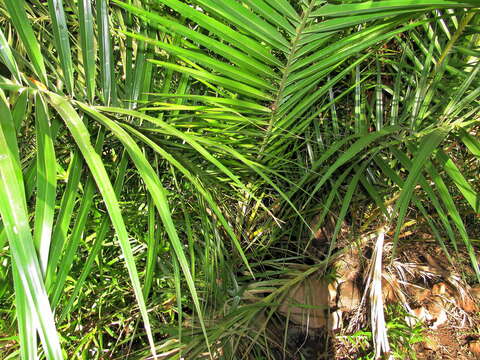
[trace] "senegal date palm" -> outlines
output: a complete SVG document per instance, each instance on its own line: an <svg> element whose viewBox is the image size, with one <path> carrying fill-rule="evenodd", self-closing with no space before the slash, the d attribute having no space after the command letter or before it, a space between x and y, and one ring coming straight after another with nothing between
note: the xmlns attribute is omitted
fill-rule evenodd
<svg viewBox="0 0 480 360"><path fill-rule="evenodd" d="M261 307L275 312L275 296L317 269L298 274L295 281L271 277L261 269L273 250L287 246L282 238L299 238L311 232L308 219L315 210L320 216L319 227L330 211L337 212L338 221L330 241L331 256L342 224L359 198L377 208L382 224L392 228L395 245L410 207L414 207L444 249L465 246L480 277L472 242L459 204L478 214L480 204L476 171L462 172L461 164L468 159L478 169L479 54L477 1L430 0L426 1L389 0L377 1L201 0L95 0L1 0L0 68L0 178L1 250L8 260L2 263L6 284L13 288L21 358L71 359L80 354L59 331L74 316L95 266L106 269L102 256L105 247L118 243L135 299L135 313L140 313L150 355L170 350L174 356L239 358L271 355L264 339L244 331ZM178 326L176 336L166 336L159 319L152 328L148 310L157 307L152 292L164 276L173 279ZM242 288L262 279L274 290L254 307L242 302ZM92 351L83 356L100 358L101 344L81 344ZM298 256L305 253L299 245L292 247Z"/></svg>

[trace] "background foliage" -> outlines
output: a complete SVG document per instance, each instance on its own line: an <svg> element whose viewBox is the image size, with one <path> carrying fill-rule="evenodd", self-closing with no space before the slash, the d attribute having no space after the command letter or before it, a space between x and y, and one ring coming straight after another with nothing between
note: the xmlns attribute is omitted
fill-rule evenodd
<svg viewBox="0 0 480 360"><path fill-rule="evenodd" d="M95 0L1 0L0 5L0 102L1 124L0 133L1 295L1 327L6 358L78 358L99 359L103 356L138 358L171 351L174 357L199 358L209 353L227 358L274 356L264 329L268 319L273 319L282 293L315 271L328 271L328 264L341 245L336 242L345 220L357 235L384 225L396 246L405 221L414 219L418 228L428 229L449 257L466 248L478 278L480 274L475 254L480 202L478 194L479 27L478 2L445 0L428 1L386 0L369 2L305 0L188 0ZM321 255L312 250L312 233L333 215L335 220L329 248Z"/></svg>

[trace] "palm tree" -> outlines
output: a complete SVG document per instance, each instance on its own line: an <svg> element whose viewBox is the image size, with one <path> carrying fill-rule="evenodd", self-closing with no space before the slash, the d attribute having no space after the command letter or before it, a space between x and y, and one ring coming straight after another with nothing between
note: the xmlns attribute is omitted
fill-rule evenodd
<svg viewBox="0 0 480 360"><path fill-rule="evenodd" d="M476 175L480 146L478 139L478 13L476 1L426 0L421 2L401 0L327 2L319 0L189 0L121 1L57 0L3 0L1 6L0 54L3 65L1 83L0 174L4 186L0 189L1 241L11 260L2 266L12 272L21 356L25 359L37 358L37 332L47 359L63 359L58 328L73 312L106 240L117 238L153 356L157 353L156 334L162 333L151 326L147 309L153 307L152 286L159 273L157 259L167 260L177 302L178 344L162 340L161 352L179 348L194 359L206 350L212 358L220 350L233 359L239 350L254 355L268 344L257 335L253 338L259 347L242 344L252 339L244 330L262 307L275 311L275 296L329 262L344 220L352 215L352 206L361 203L379 210L375 226L391 228L395 246L411 205L446 252L465 245L479 280L480 276L472 242L460 206L479 212L478 179ZM271 261L274 251L293 251L289 238L305 238L312 232L310 219L319 213L318 228L333 210L337 216L326 261L286 281L272 278L261 269ZM275 289L254 308L250 304L231 303L232 287L239 302L242 287L255 276ZM182 333L182 319L195 312L201 335ZM139 230L125 216L130 209L147 230ZM77 278L67 297L63 294L69 276ZM466 174L459 164L467 159L475 163ZM305 250L299 240L293 247L299 257ZM83 259L79 269L74 267L76 256ZM124 188L129 176L137 179ZM119 203L128 198L133 207ZM137 269L142 269L143 283Z"/></svg>

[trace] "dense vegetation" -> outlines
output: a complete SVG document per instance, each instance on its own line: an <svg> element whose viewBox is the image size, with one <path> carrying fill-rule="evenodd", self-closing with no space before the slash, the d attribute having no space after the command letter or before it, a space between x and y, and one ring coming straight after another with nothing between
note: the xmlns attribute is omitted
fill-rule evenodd
<svg viewBox="0 0 480 360"><path fill-rule="evenodd" d="M477 0L383 0L379 1L267 0L0 0L0 215L1 297L0 334L1 358L64 359L140 358L170 352L174 358L268 358L274 356L264 331L288 289L316 271L334 277L330 262L346 242L338 241L345 223L350 229L350 243L364 234L380 230L396 248L401 242L405 226L431 234L449 258L465 252L477 274L470 282L480 279L476 255L480 201L479 166L480 19ZM314 250L313 233L332 222L328 245L322 253Z"/></svg>

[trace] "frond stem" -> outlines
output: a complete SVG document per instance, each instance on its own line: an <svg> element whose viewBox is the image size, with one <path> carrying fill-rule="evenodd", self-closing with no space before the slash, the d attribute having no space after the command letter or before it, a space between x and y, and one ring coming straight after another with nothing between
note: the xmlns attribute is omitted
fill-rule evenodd
<svg viewBox="0 0 480 360"><path fill-rule="evenodd" d="M285 89L290 72L291 65L292 65L295 59L295 56L298 49L298 44L301 38L303 31L306 26L311 13L316 4L317 0L311 0L309 6L303 13L301 17L301 23L297 26L295 35L291 41L291 50L288 55L287 60L277 94L273 103L273 109L268 126L266 131L266 135L262 143L257 159L261 158L270 138L272 129L276 119L276 115L278 111L278 107L283 99L283 93Z"/></svg>

